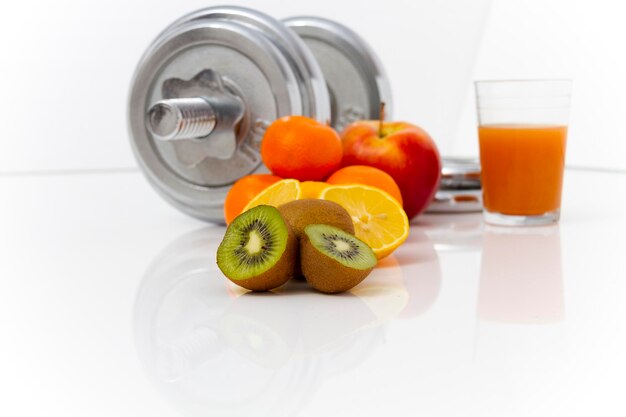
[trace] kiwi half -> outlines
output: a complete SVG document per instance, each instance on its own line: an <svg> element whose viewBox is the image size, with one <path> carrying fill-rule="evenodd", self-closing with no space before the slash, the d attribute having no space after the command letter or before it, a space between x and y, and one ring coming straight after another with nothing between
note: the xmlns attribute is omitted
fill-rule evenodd
<svg viewBox="0 0 626 417"><path fill-rule="evenodd" d="M217 264L226 277L236 284L244 288L255 291L267 291L281 286L295 275L295 271L298 252L298 242L291 228L276 208L265 205L260 205L241 214L231 222L217 251Z"/></svg>
<svg viewBox="0 0 626 417"><path fill-rule="evenodd" d="M365 279L377 263L377 258L369 246L358 238L338 228L322 224L313 224L305 227L303 235L300 241L300 259L302 271L307 281L313 288L325 293L337 293L349 290Z"/></svg>
<svg viewBox="0 0 626 417"><path fill-rule="evenodd" d="M340 205L334 202L320 199L303 199L289 202L279 206L278 209L285 220L289 223L297 238L301 239L304 233L304 228L310 224L325 224L337 227L351 234L355 233L353 222L349 213ZM296 277L301 279L302 273L299 260L297 260Z"/></svg>

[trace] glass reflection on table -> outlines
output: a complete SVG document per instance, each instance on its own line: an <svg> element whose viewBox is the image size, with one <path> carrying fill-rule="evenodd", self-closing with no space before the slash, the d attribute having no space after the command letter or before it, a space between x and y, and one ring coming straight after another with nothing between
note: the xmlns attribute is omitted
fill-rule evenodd
<svg viewBox="0 0 626 417"><path fill-rule="evenodd" d="M489 396L485 401L495 401L491 406L505 416L513 413L523 415L535 415L539 410L526 409L526 404L541 404L543 392L538 391L531 381L548 380L555 375L567 372L568 365L567 358L568 354L562 267L559 225L554 226L520 228L487 226L484 232L477 303L474 360L483 374ZM512 383L511 381L528 381L528 383Z"/></svg>
<svg viewBox="0 0 626 417"><path fill-rule="evenodd" d="M511 323L545 323L562 321L564 317L563 284L559 227L555 226L526 228L501 228L488 226L484 232L478 303L478 319Z"/></svg>

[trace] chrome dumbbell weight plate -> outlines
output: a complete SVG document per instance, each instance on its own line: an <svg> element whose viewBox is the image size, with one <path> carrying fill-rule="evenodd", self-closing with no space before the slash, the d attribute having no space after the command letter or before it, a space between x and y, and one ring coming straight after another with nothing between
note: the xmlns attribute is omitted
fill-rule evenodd
<svg viewBox="0 0 626 417"><path fill-rule="evenodd" d="M162 32L166 33L185 23L193 21L230 21L247 27L262 34L270 40L280 50L292 69L297 79L303 107L302 114L316 119L323 122L327 120L330 116L329 100L323 73L315 58L303 41L283 24L270 16L252 9L235 6L218 6L201 9L193 12L180 18Z"/></svg>
<svg viewBox="0 0 626 417"><path fill-rule="evenodd" d="M144 54L137 68L131 88L128 115L131 140L139 163L150 181L160 194L182 211L208 221L223 222L223 201L233 182L247 174L268 172L260 159L259 148L266 127L277 118L287 115L304 115L324 122L332 120L334 128L341 129L352 120L378 118L379 102L385 101L389 112L391 101L387 80L377 59L366 44L353 32L334 22L317 18L289 19L291 30L283 23L257 11L239 7L221 6L199 10L176 21L162 32Z"/></svg>
<svg viewBox="0 0 626 417"><path fill-rule="evenodd" d="M339 130L352 121L379 118L380 102L386 102L386 116L392 117L392 97L387 77L380 61L364 40L353 31L345 26L331 20L317 17L296 17L283 20L284 25L277 25L276 20L258 11L236 6L218 6L195 11L181 18L164 30L166 32L186 22L201 20L231 20L261 31L279 46L294 68L302 89L304 113L321 121L331 120L332 126Z"/></svg>
<svg viewBox="0 0 626 417"><path fill-rule="evenodd" d="M232 183L243 176L257 172L266 172L260 158L259 147L265 128L278 117L293 114L302 114L324 120L329 117L329 105L324 87L319 97L311 89L312 100L306 95L297 71L283 48L276 44L272 37L252 26L233 19L198 19L181 23L162 33L143 56L135 73L129 99L129 125L132 144L138 160L153 186L169 201L184 212L208 221L223 222L223 200ZM318 103L313 111L302 101Z"/></svg>
<svg viewBox="0 0 626 417"><path fill-rule="evenodd" d="M339 132L349 123L359 120L379 118L380 102L386 102L385 113L388 118L392 118L392 100L390 86L382 64L370 47L359 35L345 26L331 20L317 17L295 17L282 21L290 28L295 31L311 50L322 70L329 92L331 103L331 123Z"/></svg>

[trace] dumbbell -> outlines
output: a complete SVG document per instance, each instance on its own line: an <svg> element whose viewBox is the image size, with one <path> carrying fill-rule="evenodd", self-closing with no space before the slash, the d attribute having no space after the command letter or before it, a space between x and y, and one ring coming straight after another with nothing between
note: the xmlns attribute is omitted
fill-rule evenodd
<svg viewBox="0 0 626 417"><path fill-rule="evenodd" d="M386 102L386 115L391 115L392 101L389 84L382 65L366 42L353 31L334 21L316 17L296 17L280 21L258 11L241 7L222 6L202 9L178 19L159 34L140 59L131 84L128 108L129 133L134 152L141 168L152 185L166 200L185 213L207 221L223 223L223 204L226 194L234 182L245 175L268 172L260 157L260 143L269 124L276 119L288 115L303 115L331 125L338 130L355 120L379 118L379 103Z"/></svg>

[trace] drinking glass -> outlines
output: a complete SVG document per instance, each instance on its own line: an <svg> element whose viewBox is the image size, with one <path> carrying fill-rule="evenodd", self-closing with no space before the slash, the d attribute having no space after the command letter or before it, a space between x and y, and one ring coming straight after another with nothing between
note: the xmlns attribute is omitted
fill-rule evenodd
<svg viewBox="0 0 626 417"><path fill-rule="evenodd" d="M562 187L572 83L568 80L507 80L503 81L476 81L475 86L476 91L483 200L485 221L490 224L512 226L544 225L558 222L560 216Z"/></svg>

